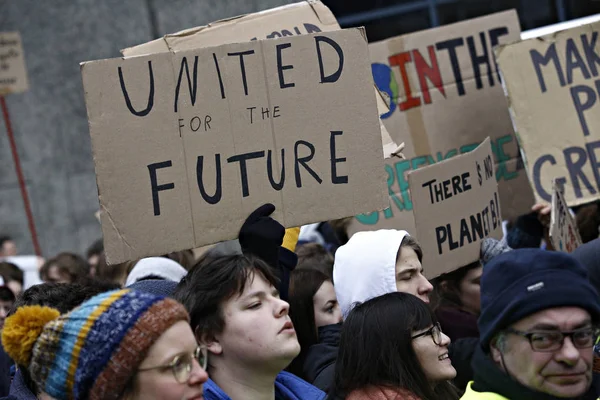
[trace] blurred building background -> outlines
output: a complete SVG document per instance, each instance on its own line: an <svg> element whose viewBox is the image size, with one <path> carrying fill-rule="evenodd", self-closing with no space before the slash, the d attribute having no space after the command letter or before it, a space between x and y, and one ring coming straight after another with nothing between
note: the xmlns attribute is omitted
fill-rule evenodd
<svg viewBox="0 0 600 400"><path fill-rule="evenodd" d="M100 226L94 215L99 207L87 120L79 69L80 61L118 57L120 49L148 41L166 34L220 19L270 8L293 2L289 0L51 0L0 0L0 31L19 31L22 37L30 85L29 92L8 96L6 100L43 255L51 256L60 251L82 252L101 235ZM402 34L514 8L518 10L523 30L600 13L600 1L578 0L324 0L344 27L365 25L370 42ZM22 253L33 253L33 247L4 121L0 121L0 235L8 234L14 237Z"/></svg>
<svg viewBox="0 0 600 400"><path fill-rule="evenodd" d="M368 41L377 41L407 33L478 17L497 12L512 9L517 9L523 31L600 13L600 0L594 0L372 0L368 1L360 0L324 0L325 4L333 11L342 27L366 26Z"/></svg>

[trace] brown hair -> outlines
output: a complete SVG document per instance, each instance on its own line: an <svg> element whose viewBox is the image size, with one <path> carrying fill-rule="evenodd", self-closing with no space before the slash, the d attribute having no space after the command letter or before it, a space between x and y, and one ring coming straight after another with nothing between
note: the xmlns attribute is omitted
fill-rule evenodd
<svg viewBox="0 0 600 400"><path fill-rule="evenodd" d="M576 212L576 223L583 243L587 243L599 237L600 217L598 203L594 201L594 203L583 205Z"/></svg>
<svg viewBox="0 0 600 400"><path fill-rule="evenodd" d="M101 280L114 283L123 286L129 273L134 267L138 260L129 261L117 264L108 265L106 261L105 255L106 254L102 253L99 258L98 264L96 268L96 277Z"/></svg>
<svg viewBox="0 0 600 400"><path fill-rule="evenodd" d="M400 247L398 254L398 258L400 255L402 247L407 247L412 249L416 254L419 260L419 262L422 262L423 256L423 252L421 247L415 238L409 235L406 235L402 241Z"/></svg>
<svg viewBox="0 0 600 400"><path fill-rule="evenodd" d="M72 283L79 282L88 276L90 269L89 265L85 259L78 255L73 253L64 252L45 262L40 271L40 275L43 280L47 281L49 277L48 275L50 268L56 266L61 273L69 274L71 284Z"/></svg>
<svg viewBox="0 0 600 400"><path fill-rule="evenodd" d="M354 218L352 217L345 218L334 220L329 221L329 223L333 229L337 237L340 242L340 245L345 245L349 240L349 236L347 230L351 223Z"/></svg>
<svg viewBox="0 0 600 400"><path fill-rule="evenodd" d="M5 285L11 281L16 281L23 285L24 279L24 274L22 270L16 265L12 263L8 262L0 262L0 275L4 280Z"/></svg>
<svg viewBox="0 0 600 400"><path fill-rule="evenodd" d="M325 274L331 279L333 274L334 257L321 245L317 243L307 243L297 247L296 252L298 258L298 262L296 268L297 270L304 269L310 269L317 270Z"/></svg>
<svg viewBox="0 0 600 400"><path fill-rule="evenodd" d="M478 260L448 273L441 275L430 282L434 285L434 290L431 296L431 305L434 310L443 305L458 307L462 306L460 299L460 283L471 270L482 266L481 260Z"/></svg>
<svg viewBox="0 0 600 400"><path fill-rule="evenodd" d="M204 256L180 282L175 290L173 297L185 306L190 315L190 324L198 340L203 337L213 338L224 330L225 320L222 310L223 305L234 296L240 296L256 274L261 276L272 285L277 288L279 284L270 267L263 261L257 258L248 257L239 255L217 257Z"/></svg>

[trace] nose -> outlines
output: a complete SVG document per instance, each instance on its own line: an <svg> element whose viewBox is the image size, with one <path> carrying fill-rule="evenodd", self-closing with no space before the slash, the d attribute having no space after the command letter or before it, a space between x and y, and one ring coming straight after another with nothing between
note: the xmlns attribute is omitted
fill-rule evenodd
<svg viewBox="0 0 600 400"><path fill-rule="evenodd" d="M341 309L340 309L338 305L335 309L335 320L338 322L336 323L341 323L343 320Z"/></svg>
<svg viewBox="0 0 600 400"><path fill-rule="evenodd" d="M441 342L440 346L445 347L449 346L450 342L451 344L451 339L447 335L442 332L441 335Z"/></svg>
<svg viewBox="0 0 600 400"><path fill-rule="evenodd" d="M565 337L563 345L561 349L557 352L555 357L557 361L573 366L576 365L580 357L581 357L580 350L575 347L570 337ZM590 348L586 350L591 350Z"/></svg>
<svg viewBox="0 0 600 400"><path fill-rule="evenodd" d="M290 304L285 301L278 298L275 298L275 304L274 308L275 316L277 317L281 317L289 314L289 305Z"/></svg>
<svg viewBox="0 0 600 400"><path fill-rule="evenodd" d="M433 288L432 284L421 274L420 277L421 281L419 287L419 294L421 295L425 295L427 296L432 292Z"/></svg>
<svg viewBox="0 0 600 400"><path fill-rule="evenodd" d="M188 380L189 385L199 385L205 383L208 379L208 374L200 365L197 360L194 359L192 371L191 370L190 376Z"/></svg>

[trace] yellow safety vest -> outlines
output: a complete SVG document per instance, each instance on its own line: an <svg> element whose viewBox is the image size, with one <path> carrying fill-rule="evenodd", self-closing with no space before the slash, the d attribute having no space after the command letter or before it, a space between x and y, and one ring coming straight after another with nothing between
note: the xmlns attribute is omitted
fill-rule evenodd
<svg viewBox="0 0 600 400"><path fill-rule="evenodd" d="M468 385L465 393L461 398L461 400L510 400L507 398L502 396L495 393L489 392L477 392L472 389L473 380Z"/></svg>
<svg viewBox="0 0 600 400"><path fill-rule="evenodd" d="M472 389L473 380L468 385L466 391L460 400L511 400L507 398L492 392L477 392Z"/></svg>

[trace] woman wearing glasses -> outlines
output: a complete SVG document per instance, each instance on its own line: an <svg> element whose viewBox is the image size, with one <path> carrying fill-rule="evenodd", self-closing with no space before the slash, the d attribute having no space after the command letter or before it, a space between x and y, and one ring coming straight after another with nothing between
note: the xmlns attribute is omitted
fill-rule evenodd
<svg viewBox="0 0 600 400"><path fill-rule="evenodd" d="M458 399L457 391L449 381L455 377L456 373L448 357L449 338L441 332L435 316L425 302L410 294L396 292L377 297L355 307L348 316L343 325L333 387L329 399L363 400L449 400Z"/></svg>
<svg viewBox="0 0 600 400"><path fill-rule="evenodd" d="M48 307L26 306L20 308L6 320L2 335L2 342L7 353L22 368L27 368L42 393L41 398L62 400L71 399L128 399L197 400L203 398L203 384L209 379L206 370L206 349L197 346L195 338L189 324L189 317L183 306L174 300L140 292L125 289L103 293L90 299L69 313L62 315L56 310Z"/></svg>

